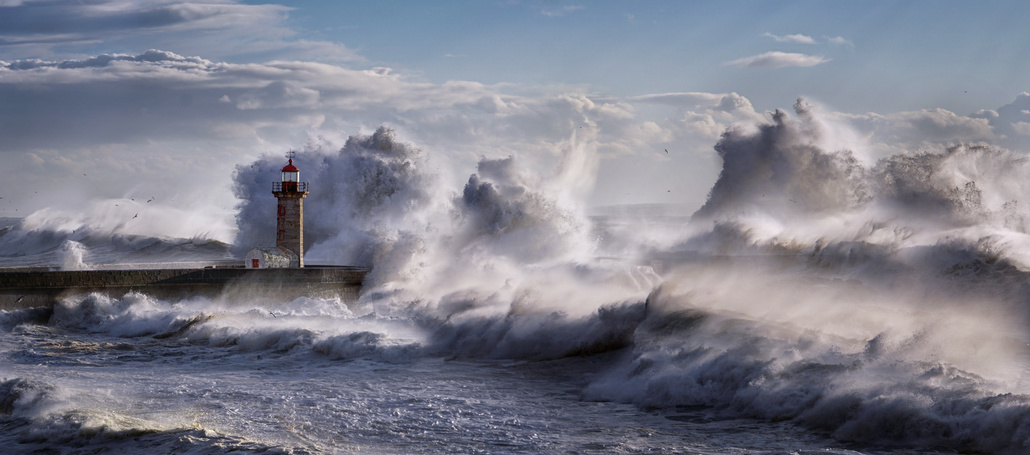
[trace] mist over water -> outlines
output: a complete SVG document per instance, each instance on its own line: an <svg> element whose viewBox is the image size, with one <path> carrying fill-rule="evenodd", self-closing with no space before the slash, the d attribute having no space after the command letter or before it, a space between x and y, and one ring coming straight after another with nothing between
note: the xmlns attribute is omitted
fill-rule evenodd
<svg viewBox="0 0 1030 455"><path fill-rule="evenodd" d="M1026 450L1030 435L1026 390L1028 299L1024 210L1019 208L1028 174L1024 156L986 145L959 145L943 150L888 157L866 168L849 149L831 149L814 108L799 100L796 119L778 110L769 125L727 131L715 148L726 163L704 206L693 215L693 229L705 229L652 251L668 263L662 286L648 298L648 317L635 331L633 353L619 371L591 385L588 396L654 405L708 406L763 419L787 420L828 432L838 439L993 452Z"/></svg>
<svg viewBox="0 0 1030 455"><path fill-rule="evenodd" d="M231 259L228 242L231 238L231 231L218 220L202 213L194 214L171 206L129 198L95 201L77 212L66 211L47 208L0 225L0 267L39 267L66 270L76 270L142 267L163 263L201 263Z"/></svg>
<svg viewBox="0 0 1030 455"><path fill-rule="evenodd" d="M1020 208L1030 174L1023 156L988 145L966 144L890 157L869 164L852 149L840 148L842 127L820 119L817 108L799 100L795 117L777 110L770 124L730 128L715 147L725 165L707 200L686 225L643 232L637 228L655 220L603 218L596 225L542 178L530 179L515 158L482 161L460 194L424 206L418 217L400 218L386 205L375 235L366 223L364 239L379 242L369 248L375 279L362 299L376 314L415 315L428 334L428 352L475 358L542 359L627 348L622 363L585 389L588 399L625 401L645 406L706 406L732 415L790 421L828 433L842 440L972 450L1021 450L1030 436L1026 415L1027 310L1025 209ZM431 178L412 178L417 160L409 166L379 167L385 181L432 182ZM371 201L391 200L378 187L351 191ZM374 143L381 130L371 138L352 139L339 155L355 153L354 143ZM429 197L447 192L416 185L411 194ZM365 146L356 156L397 147ZM397 221L425 221L421 229ZM327 243L313 240L312 254ZM405 195L397 203L416 200Z"/></svg>
<svg viewBox="0 0 1030 455"><path fill-rule="evenodd" d="M572 451L639 452L656 449L693 453L758 452L872 453L893 448L1022 453L1030 448L1028 311L1027 160L1018 153L983 144L961 144L870 161L847 128L822 118L817 107L799 100L793 115L777 110L767 124L738 126L726 131L714 148L725 164L704 205L692 214L668 207L607 208L590 217L580 202L597 169L589 133L562 143L560 164L553 170L530 169L518 156L481 160L461 187L451 188L426 153L386 128L350 138L342 147L316 142L298 151L295 161L312 190L305 202L306 263L359 265L372 268L358 302L302 297L289 302L260 303L235 295L170 302L137 293L119 299L97 294L66 299L48 317L32 311L2 313L0 415L16 441L34 440L41 432L84 444L115 446L142 434L148 447L167 448L184 439L198 454L217 447L333 452L363 449L382 452L431 451L557 452ZM120 230L58 225L54 216L39 216L0 233L0 254L38 258L67 269L86 268L100 250L110 258L144 256L147 249L205 256L169 237L126 236ZM233 188L239 200L234 254L273 243L275 202L270 186L286 158L268 157L237 167ZM98 383L123 387L130 398L106 404ZM132 406L133 399L163 405L168 411L147 413ZM141 364L159 373L118 380ZM581 425L609 428L603 437Z"/></svg>

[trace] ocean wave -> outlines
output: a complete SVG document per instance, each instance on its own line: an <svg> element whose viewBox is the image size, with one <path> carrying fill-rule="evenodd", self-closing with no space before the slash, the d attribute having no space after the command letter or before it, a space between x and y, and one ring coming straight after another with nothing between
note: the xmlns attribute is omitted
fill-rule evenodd
<svg viewBox="0 0 1030 455"><path fill-rule="evenodd" d="M1009 303L986 299L974 291L962 294L934 289L910 289L913 280L900 287L871 283L815 280L794 270L707 264L681 269L648 298L648 315L633 334L632 348L617 366L585 389L588 399L626 401L649 407L703 406L728 415L793 422L828 433L844 441L968 451L1021 453L1030 446L1030 389L1024 378L1030 349L1009 313Z"/></svg>
<svg viewBox="0 0 1030 455"><path fill-rule="evenodd" d="M232 258L229 252L230 244L200 236L187 238L167 237L125 233L100 229L81 222L64 225L60 216L44 210L0 231L0 256L4 262L4 267L45 267L62 270L84 270L94 268L132 268L134 263L142 266L173 263L177 261L196 263L225 261Z"/></svg>
<svg viewBox="0 0 1030 455"><path fill-rule="evenodd" d="M1030 242L1024 219L1030 169L1022 156L985 144L966 144L863 162L853 151L834 147L816 108L798 101L795 118L778 110L766 126L729 129L716 146L725 165L705 205L693 214L606 212L602 226L593 225L566 187L582 180L577 164L592 162L588 148L573 140L564 146L558 171L547 175L527 170L520 158L483 159L460 189L446 188L419 148L400 142L388 128L353 138L342 148L312 147L298 157L316 162L304 170L325 193L309 198L310 258L372 266L358 302L311 298L261 304L233 297L165 302L137 292L116 298L100 294L72 297L54 307L50 328L150 341L166 346L202 346L226 355L286 358L297 361L403 364L426 358L534 361L601 356L612 368L588 382L583 397L668 409L698 406L724 416L791 422L845 441L946 450L1019 453L1030 449L1030 383L1026 382L1030 313ZM90 266L92 254L110 247L112 256L149 257L180 249L169 240L51 229L34 234L15 227L0 238L2 252L63 255L70 267ZM236 190L241 199L236 252L254 246L273 228L266 180L281 163L266 157L236 170ZM27 320L11 315L8 328Z"/></svg>

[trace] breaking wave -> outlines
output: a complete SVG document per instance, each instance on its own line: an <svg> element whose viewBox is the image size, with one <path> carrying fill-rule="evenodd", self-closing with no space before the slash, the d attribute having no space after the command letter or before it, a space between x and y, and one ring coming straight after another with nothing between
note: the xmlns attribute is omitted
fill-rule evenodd
<svg viewBox="0 0 1030 455"><path fill-rule="evenodd" d="M309 452L268 446L241 438L223 435L217 432L198 428L180 428L160 429L134 418L97 410L94 404L76 403L85 392L59 388L46 383L18 378L0 380L0 425L4 430L0 435L0 442L6 449L22 453L65 453L71 448L78 452L134 452L198 454L232 453L292 454Z"/></svg>
<svg viewBox="0 0 1030 455"><path fill-rule="evenodd" d="M148 204L128 199L97 201L76 214L46 208L21 219L7 219L8 225L0 228L0 256L4 267L47 267L65 270L85 270L93 268L121 268L132 264L223 261L230 258L229 246L223 239L222 229L212 227L213 221L175 209Z"/></svg>
<svg viewBox="0 0 1030 455"><path fill-rule="evenodd" d="M715 148L725 165L705 204L694 213L614 211L590 218L576 198L595 158L588 142L570 138L553 173L525 169L518 157L481 160L462 188L448 188L423 151L399 140L388 128L351 138L344 146L310 145L295 160L314 190L306 200L307 263L364 265L372 268L358 302L305 298L266 307L226 298L167 302L137 293L118 298L98 294L70 297L54 309L49 327L121 337L173 341L217 350L333 361L366 360L393 365L426 358L547 360L605 354L611 367L584 387L584 398L667 410L700 407L718 415L789 422L863 444L985 452L1024 452L1030 448L1030 396L1027 382L1030 239L1026 234L1027 160L1021 155L986 144L960 144L941 150L924 150L867 163L839 140L815 107L799 100L794 116L778 110L768 124L728 129ZM235 190L240 200L235 253L271 242L273 203L267 187L283 161L269 157L236 169ZM15 418L15 405L46 394L46 386L6 381L0 408ZM62 250L73 268L89 261L70 240L95 251L90 236L47 237L47 249ZM24 236L22 227L0 236Z"/></svg>
<svg viewBox="0 0 1030 455"><path fill-rule="evenodd" d="M795 422L847 441L956 450L1020 452L1030 447L1028 388L1023 378L1027 363L1028 243L1025 202L1030 173L1024 156L985 144L966 144L890 157L868 164L840 142L817 108L799 100L795 117L777 110L769 124L729 129L715 147L725 165L706 202L689 220L674 213L612 213L592 219L560 188L569 168L540 176L521 168L517 157L482 160L461 191L447 191L416 147L398 142L388 129L352 139L339 151L309 150L303 155L318 159L311 180L332 189L330 196L309 201L314 212L330 215L313 217L309 255L370 265L374 270L359 304L366 312L360 325L340 332L289 336L292 341L309 335L311 351L336 358L371 356L394 362L408 355L471 358L548 359L622 351L621 360L584 390L589 399L626 401L650 407L702 406L724 414ZM280 164L269 158L237 172L238 195L255 193L254 184ZM248 225L266 202L243 199L238 248L271 228ZM401 323L403 335L364 325L380 318ZM573 138L563 152L571 156L593 152ZM266 339L256 346L280 346Z"/></svg>

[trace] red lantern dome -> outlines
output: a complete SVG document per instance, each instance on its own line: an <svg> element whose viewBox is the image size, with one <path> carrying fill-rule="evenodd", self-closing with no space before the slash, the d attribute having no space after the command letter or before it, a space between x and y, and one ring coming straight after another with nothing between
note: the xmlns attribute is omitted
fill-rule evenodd
<svg viewBox="0 0 1030 455"><path fill-rule="evenodd" d="M282 182L299 182L299 168L293 165L292 160L290 158L288 165L282 168Z"/></svg>
<svg viewBox="0 0 1030 455"><path fill-rule="evenodd" d="M280 170L283 172L299 172L299 168L298 168L292 163L292 159L289 159L289 164Z"/></svg>

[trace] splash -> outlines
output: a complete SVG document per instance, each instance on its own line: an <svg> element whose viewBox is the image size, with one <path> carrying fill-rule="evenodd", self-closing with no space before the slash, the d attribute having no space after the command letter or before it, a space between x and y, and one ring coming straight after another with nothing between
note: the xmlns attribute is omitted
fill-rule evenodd
<svg viewBox="0 0 1030 455"><path fill-rule="evenodd" d="M302 180L309 181L312 189L305 201L305 259L308 263L339 264L371 266L376 248L382 238L397 239L413 229L426 228L430 223L427 217L435 211L441 189L437 177L427 170L428 162L419 148L397 141L394 131L382 127L370 136L352 136L341 149L333 151L331 143L310 144L298 155L296 162L301 169ZM274 217L275 200L269 196L271 177L278 175L283 159L264 157L256 162L237 167L234 177L234 192L239 200L237 218L238 231L233 248L238 253L250 248L274 243Z"/></svg>
<svg viewBox="0 0 1030 455"><path fill-rule="evenodd" d="M58 267L67 270L80 270L96 266L120 268L141 264L219 261L229 259L228 246L221 239L231 238L231 230L223 226L217 217L209 217L203 213L195 213L156 203L149 203L128 198L94 201L80 211L72 212L53 209L43 209L19 220L11 226L0 230L0 254L6 266ZM89 267L84 261L89 258Z"/></svg>
<svg viewBox="0 0 1030 455"><path fill-rule="evenodd" d="M1025 157L987 144L960 145L887 157L867 167L847 148L834 148L816 108L799 100L796 119L778 110L767 125L730 128L715 147L725 165L704 206L695 213L686 234L666 249L652 247L647 256L660 261L665 271L663 284L647 299L647 317L634 331L631 353L623 363L588 388L588 397L635 402L647 406L704 406L726 415L790 421L831 433L837 439L982 452L1024 452L1030 432L1030 385L1027 381L1030 278L1024 208L1030 174Z"/></svg>
<svg viewBox="0 0 1030 455"><path fill-rule="evenodd" d="M596 162L589 136L557 144L563 156L557 169L529 169L520 155L480 160L462 186L447 188L425 153L386 128L350 138L342 147L314 143L300 152L296 160L311 188L306 215L308 263L355 264L372 267L359 303L305 299L270 308L221 301L160 302L138 294L119 299L91 296L70 300L56 309L50 323L68 329L176 340L217 349L393 363L428 357L483 359L557 359L606 353L612 369L594 378L584 392L587 399L624 401L675 412L678 406L700 406L719 417L786 420L851 441L984 452L1024 452L1030 439L1027 363L1030 238L1025 234L1026 159L1001 148L980 144L919 151L866 163L840 139L844 128L821 117L817 107L799 101L795 117L778 110L767 124L729 129L715 147L725 165L705 205L690 218L669 218L664 240L651 228L613 229L619 216L640 216L632 211L608 215L605 242L597 241L598 227L578 202ZM236 250L271 242L274 202L267 185L283 161L267 157L236 169L235 189L241 199Z"/></svg>
<svg viewBox="0 0 1030 455"><path fill-rule="evenodd" d="M419 148L398 141L393 131L382 127L370 136L353 136L336 152L324 144L306 149L295 160L313 189L306 203L305 217L308 263L357 264L373 268L365 281L362 302L378 314L417 319L442 331L438 342L456 346L473 342L458 335L492 337L495 342L476 352L490 357L517 350L501 347L506 337L553 336L535 322L496 325L485 332L470 328L484 321L517 315L520 322L559 318L559 325L588 326L601 307L639 302L659 279L650 269L630 264L599 262L590 224L577 200L589 187L597 160L588 138L572 137L557 147L562 155L557 168L544 174L524 168L519 157L481 160L460 191L447 190ZM272 198L257 196L281 161L267 157L254 164L237 168L236 189L242 200L237 248L245 248L272 231L272 226L250 221L269 219ZM534 355L544 357L559 355L541 344ZM588 340L571 345L590 345Z"/></svg>
<svg viewBox="0 0 1030 455"><path fill-rule="evenodd" d="M87 253L86 248L81 243L70 240L66 240L62 246L62 259L61 270L89 270L90 268L84 261L84 257Z"/></svg>
<svg viewBox="0 0 1030 455"><path fill-rule="evenodd" d="M828 150L824 147L825 137L822 126L813 113L813 107L799 100L795 107L800 119L791 119L785 112L778 110L772 116L773 124L759 126L755 133L739 125L725 132L715 147L723 161L723 168L718 179L711 190L707 201L695 215L699 217L714 217L753 210L814 213L851 210L869 201L870 191L866 171L852 152L846 149Z"/></svg>

